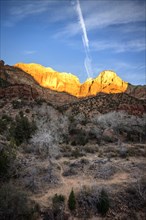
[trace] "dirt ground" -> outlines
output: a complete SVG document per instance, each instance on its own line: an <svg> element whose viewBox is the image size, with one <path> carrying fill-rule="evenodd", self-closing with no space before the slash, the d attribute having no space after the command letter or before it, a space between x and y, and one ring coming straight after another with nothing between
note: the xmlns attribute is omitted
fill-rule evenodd
<svg viewBox="0 0 146 220"><path fill-rule="evenodd" d="M31 194L31 198L40 204L43 210L44 209L51 205L52 197L56 194L63 194L67 199L73 187L74 192L78 193L84 186L92 188L93 186L100 187L104 187L109 190L112 189L112 195L116 194L118 191L122 191L122 189L137 184L141 177L143 177L146 173L146 162L145 158L146 146L145 144L130 144L126 144L127 151L126 155L122 156L117 155L109 158L108 155L111 149L112 153L117 152L117 146L112 144L99 147L102 151L102 157L100 150L96 153L93 154L89 153L82 157L74 158L63 157L63 156L58 159L52 159L52 163L57 171L57 175L59 180L59 184L52 186L46 186L42 189L40 193ZM43 161L42 166L48 166L48 159L47 161ZM93 217L92 220L97 219L102 219L99 217ZM66 170L69 170L67 175L64 174ZM136 153L137 151L141 152L138 156ZM123 219L121 218L116 218L116 217L112 219ZM72 173L73 169L75 172ZM131 153L132 149L134 151Z"/></svg>

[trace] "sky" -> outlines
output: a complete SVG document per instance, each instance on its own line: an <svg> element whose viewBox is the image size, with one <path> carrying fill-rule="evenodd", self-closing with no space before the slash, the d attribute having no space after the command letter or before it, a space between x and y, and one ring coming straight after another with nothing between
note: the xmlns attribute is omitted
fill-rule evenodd
<svg viewBox="0 0 146 220"><path fill-rule="evenodd" d="M6 64L13 65L20 62L27 63L37 63L47 67L50 67L60 72L66 72L74 74L79 78L80 82L84 82L89 77L96 78L103 70L114 70L123 80L135 85L142 85L146 84L146 8L146 0L0 0L1 9L0 28L0 59L4 60Z"/></svg>

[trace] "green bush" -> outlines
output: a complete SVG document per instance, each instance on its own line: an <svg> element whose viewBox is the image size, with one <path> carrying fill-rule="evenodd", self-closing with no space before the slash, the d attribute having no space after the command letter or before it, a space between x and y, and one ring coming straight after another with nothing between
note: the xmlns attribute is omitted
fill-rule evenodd
<svg viewBox="0 0 146 220"><path fill-rule="evenodd" d="M8 126L12 121L12 118L4 114L4 116L3 114L1 118L0 119L0 134L2 134L7 130Z"/></svg>
<svg viewBox="0 0 146 220"><path fill-rule="evenodd" d="M85 146L84 148L84 151L88 153L92 153L90 154L98 152L98 149L96 145L92 146L93 145L89 146Z"/></svg>
<svg viewBox="0 0 146 220"><path fill-rule="evenodd" d="M68 116L70 117L68 118L70 122L71 123L75 122L75 120L74 116L70 115L72 116Z"/></svg>
<svg viewBox="0 0 146 220"><path fill-rule="evenodd" d="M1 78L0 79L0 88L4 88L10 85L10 83L8 81Z"/></svg>
<svg viewBox="0 0 146 220"><path fill-rule="evenodd" d="M21 109L24 105L24 101L23 101L20 99L16 100L13 100L12 103L13 109Z"/></svg>
<svg viewBox="0 0 146 220"><path fill-rule="evenodd" d="M6 184L0 188L0 219L3 220L17 220L15 219L24 220L28 220L37 219L39 208L37 204L30 200L28 198L26 193L21 191L17 189L13 186L9 184Z"/></svg>
<svg viewBox="0 0 146 220"><path fill-rule="evenodd" d="M100 196L97 204L97 208L99 212L100 214L101 212L102 217L103 215L104 217L109 209L109 198L107 193L103 188L100 193Z"/></svg>
<svg viewBox="0 0 146 220"><path fill-rule="evenodd" d="M76 158L84 156L84 155L79 148L77 148L73 150L72 149L71 156Z"/></svg>
<svg viewBox="0 0 146 220"><path fill-rule="evenodd" d="M46 104L46 100L44 99L39 99L35 100L38 105L42 105L45 101Z"/></svg>
<svg viewBox="0 0 146 220"><path fill-rule="evenodd" d="M76 145L80 145L84 146L87 142L88 144L88 138L86 133L82 129L74 128L76 127L72 127L69 129L69 133L72 137L72 141L71 145L76 146Z"/></svg>
<svg viewBox="0 0 146 220"><path fill-rule="evenodd" d="M17 144L15 145L19 145L24 142L27 142L29 138L31 138L32 135L35 131L37 127L34 121L30 122L27 117L26 118L21 110L19 113L20 114L16 116L15 120L14 120L10 117L6 115L2 115L2 116L0 119L0 134L4 134L7 138L7 139L11 141L12 140Z"/></svg>
<svg viewBox="0 0 146 220"><path fill-rule="evenodd" d="M6 121L1 118L0 121L0 134L4 134L2 133L7 129L7 125Z"/></svg>
<svg viewBox="0 0 146 220"><path fill-rule="evenodd" d="M2 148L0 150L0 178L6 178L10 176L9 169L10 171L11 162L13 162L13 164L16 157L16 153L15 150L12 146L8 145L6 146L2 146Z"/></svg>
<svg viewBox="0 0 146 220"><path fill-rule="evenodd" d="M53 198L52 199L52 208L54 219L58 219L58 217L63 215L65 204L64 205L65 201L65 197L64 196L60 194L60 195L55 194Z"/></svg>
<svg viewBox="0 0 146 220"><path fill-rule="evenodd" d="M68 206L71 211L74 211L76 208L76 201L73 189L72 190L69 196L68 202Z"/></svg>
<svg viewBox="0 0 146 220"><path fill-rule="evenodd" d="M16 116L15 122L12 124L11 125L9 132L10 130L10 136L12 139L13 137L15 141L17 146L24 142L27 142L30 137L31 139L32 134L35 132L36 128L35 122L33 121L34 122L29 122L28 118L24 116L21 114L20 116Z"/></svg>
<svg viewBox="0 0 146 220"><path fill-rule="evenodd" d="M7 174L8 169L9 165L9 158L7 152L3 151L1 151L0 154L0 177L2 177Z"/></svg>
<svg viewBox="0 0 146 220"><path fill-rule="evenodd" d="M60 203L64 203L65 201L65 197L64 196L60 194L60 195L55 194L53 198L52 199L53 204Z"/></svg>
<svg viewBox="0 0 146 220"><path fill-rule="evenodd" d="M85 133L81 132L81 133L77 135L77 144L80 145L84 146L84 145L88 143L88 141L87 137Z"/></svg>

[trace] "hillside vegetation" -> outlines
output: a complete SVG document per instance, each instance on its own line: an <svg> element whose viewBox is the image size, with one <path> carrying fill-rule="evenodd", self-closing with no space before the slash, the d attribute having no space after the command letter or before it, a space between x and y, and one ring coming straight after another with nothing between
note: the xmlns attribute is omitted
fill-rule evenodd
<svg viewBox="0 0 146 220"><path fill-rule="evenodd" d="M22 213L22 219L28 219L28 215L32 218L39 219L41 214L41 219L70 219L71 215L76 219L85 218L90 219L94 216L99 220L101 216L107 219L115 219L119 215L121 220L125 217L131 219L135 218L144 219L144 206L146 198L145 184L146 180L144 174L146 167L145 159L146 155L145 135L146 117L144 113L142 116L130 115L123 111L114 111L103 114L96 114L89 117L81 111L71 115L70 111L64 111L56 109L45 102L38 103L34 101L29 103L29 107L24 103L16 107L14 100L1 107L0 129L1 137L0 148L1 152L0 161L0 179L2 187L1 199L5 204L1 209L2 216L1 219L5 219L9 199L5 200L5 193L9 190L10 198L19 197L21 193L25 193L25 199L21 202L20 211L26 206L26 212ZM11 219L15 219L15 208L14 203L11 203ZM17 194L15 195L10 185L15 185ZM17 216L21 219L18 212ZM73 192L74 196L69 193ZM6 192L4 186L7 188Z"/></svg>
<svg viewBox="0 0 146 220"><path fill-rule="evenodd" d="M22 71L13 67L5 66L2 63L0 86L0 184L0 219L5 220L9 219L14 220L18 219L23 220L73 220L83 219L96 220L106 219L112 220L116 219L123 220L141 220L146 219L146 108L145 99L139 99L125 93L111 94L100 93L93 97L78 99L65 93L59 93L40 87L31 76ZM15 77L17 73L19 77Z"/></svg>

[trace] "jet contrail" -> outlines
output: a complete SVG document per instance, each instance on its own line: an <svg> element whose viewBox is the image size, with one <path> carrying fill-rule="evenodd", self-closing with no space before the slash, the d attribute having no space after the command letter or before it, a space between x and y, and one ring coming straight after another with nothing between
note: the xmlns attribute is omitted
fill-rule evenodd
<svg viewBox="0 0 146 220"><path fill-rule="evenodd" d="M86 47L88 48L89 46L89 40L88 40L86 28L84 20L81 9L80 2L81 1L77 0L77 9L76 7L78 15L80 24L83 32L83 41Z"/></svg>
<svg viewBox="0 0 146 220"><path fill-rule="evenodd" d="M87 55L84 62L84 64L85 68L89 79L90 77L91 79L92 74L91 76L92 73L91 62L92 62L91 57L90 59Z"/></svg>
<svg viewBox="0 0 146 220"><path fill-rule="evenodd" d="M76 9L78 16L80 25L83 33L82 38L83 43L86 55L86 57L84 63L85 67L88 77L88 78L92 76L92 70L91 63L92 61L90 57L89 42L87 34L87 32L84 20L82 13L81 6L80 7L80 2L81 1L77 0L77 4Z"/></svg>

